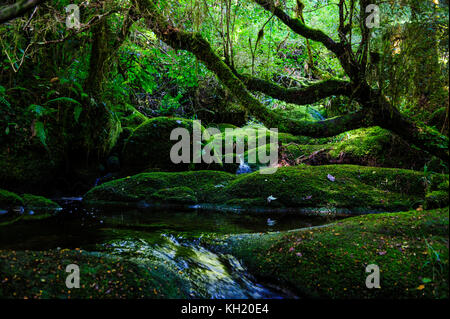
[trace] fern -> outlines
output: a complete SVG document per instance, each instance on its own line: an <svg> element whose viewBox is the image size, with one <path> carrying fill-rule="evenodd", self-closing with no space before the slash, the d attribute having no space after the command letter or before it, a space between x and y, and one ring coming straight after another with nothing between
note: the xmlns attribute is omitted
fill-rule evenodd
<svg viewBox="0 0 450 319"><path fill-rule="evenodd" d="M67 97L58 97L60 98L56 98L48 101L44 104L50 104L60 102L64 102L73 103L79 105L81 105L81 103L74 99Z"/></svg>

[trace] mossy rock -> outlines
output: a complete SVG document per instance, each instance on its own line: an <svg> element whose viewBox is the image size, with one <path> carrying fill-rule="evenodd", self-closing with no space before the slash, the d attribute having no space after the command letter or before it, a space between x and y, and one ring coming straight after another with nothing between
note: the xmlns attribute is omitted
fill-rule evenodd
<svg viewBox="0 0 450 319"><path fill-rule="evenodd" d="M175 164L171 162L170 153L173 145L180 141L170 141L170 136L172 131L177 128L184 128L189 131L191 140L190 147L191 155L190 157L192 162L193 152L192 138L194 125L194 121L181 118L158 117L149 120L138 126L127 140L122 153L123 163L127 172L138 172L147 169L159 168L159 169L179 171L197 168L194 163L184 163ZM202 126L198 129L203 133L205 129ZM205 164L198 164L197 167L198 168ZM196 157L201 154L195 154Z"/></svg>
<svg viewBox="0 0 450 319"><path fill-rule="evenodd" d="M83 197L86 202L137 202L143 200L152 201L156 200L169 202L178 197L207 202L216 198L235 176L226 172L216 171L189 171L187 172L149 172L107 182L92 189ZM169 195L173 198L164 198L164 195Z"/></svg>
<svg viewBox="0 0 450 319"><path fill-rule="evenodd" d="M5 209L17 206L23 206L24 204L24 200L18 195L14 193L1 189L0 190L0 208Z"/></svg>
<svg viewBox="0 0 450 319"><path fill-rule="evenodd" d="M284 207L322 207L359 208L383 210L399 210L417 206L423 203L427 187L424 181L424 174L417 171L347 165L302 166L278 168L275 174L263 174L256 172L238 177L225 189L229 198L252 198L267 199L270 195L278 199L265 204L269 207L273 204L280 204ZM449 177L446 175L436 175L435 184Z"/></svg>
<svg viewBox="0 0 450 319"><path fill-rule="evenodd" d="M175 270L159 261L146 260L142 261L138 258L125 258L104 253L90 252L76 248L72 249L37 251L22 251L0 250L0 270L3 282L0 289L0 298L35 299L91 299L109 299L126 298L130 299L145 298L159 299L164 298L189 298L191 289L189 281ZM67 275L66 266L71 264L79 265L80 273L80 289L67 288L65 282Z"/></svg>
<svg viewBox="0 0 450 319"><path fill-rule="evenodd" d="M369 128L363 128L347 132L333 138L329 138L325 144L308 144L302 145L298 143L293 143L283 146L282 153L290 163L295 163L296 160L309 165L341 164L351 164L380 167L390 167L423 170L424 165L431 160L430 156L424 156L423 152L409 145L399 137L386 130L379 127L373 127Z"/></svg>
<svg viewBox="0 0 450 319"><path fill-rule="evenodd" d="M288 287L301 296L310 297L346 299L389 298L448 298L449 294L448 288L449 254L448 246L449 226L449 207L443 209L428 211L412 211L397 213L374 214L348 218L324 227L316 227L293 231L262 234L233 235L214 240L204 238L204 244L219 252L232 254L242 262L249 272L279 286ZM378 265L380 270L380 281L381 289L368 289L365 284L367 276L366 267L371 264Z"/></svg>
<svg viewBox="0 0 450 319"><path fill-rule="evenodd" d="M427 194L425 200L425 208L430 209L442 207L450 205L449 204L449 195L448 190L446 191L439 190L437 191L433 191Z"/></svg>
<svg viewBox="0 0 450 319"><path fill-rule="evenodd" d="M27 208L31 208L36 209L36 208L57 209L61 209L60 205L53 201L44 197L30 194L24 194L21 196L24 202L24 204Z"/></svg>
<svg viewBox="0 0 450 319"><path fill-rule="evenodd" d="M6 226L21 220L42 220L53 216L56 211L62 208L56 203L44 197L30 194L24 194L20 196L14 193L3 190L0 189L0 209L4 209L6 214L0 219L0 226Z"/></svg>
<svg viewBox="0 0 450 319"><path fill-rule="evenodd" d="M198 201L196 197L195 193L192 189L188 187L181 186L179 187L175 187L162 189L157 191L150 196L151 199L153 199L164 202L170 202L184 204L192 204Z"/></svg>
<svg viewBox="0 0 450 319"><path fill-rule="evenodd" d="M302 136L296 136L286 133L276 133L258 125L254 125L234 130L232 139L226 140L225 133L212 136L215 140L223 145L224 154L222 160L225 163L227 158L237 158L235 146L230 144L242 141L244 148L244 160L254 169L267 165L258 160L249 163L248 158L264 149L269 153L269 149L279 148L279 162L283 165L297 165L301 163L312 165L341 164L351 164L378 167L390 167L423 170L424 165L433 158L424 156L423 152L410 146L399 137L379 127L363 128L347 132L332 138L315 139ZM225 164L224 169L229 172L236 171L236 163L240 163L238 158L231 164ZM438 164L433 166L439 171L449 173ZM226 149L227 143L233 154L227 153ZM263 129L263 134L259 137L257 129ZM271 143L270 137L274 138L277 143Z"/></svg>
<svg viewBox="0 0 450 319"><path fill-rule="evenodd" d="M186 187L192 190L199 203L222 205L239 206L244 209L252 209L256 207L269 209L276 208L339 208L350 209L356 212L369 210L390 211L406 209L424 204L426 193L435 189L448 178L448 175L435 174L429 182L425 182L425 174L417 171L346 165L308 166L303 165L292 167L281 167L273 174L262 174L265 170L238 176L218 171L197 171L173 173L161 172L142 173L137 175L105 183L90 190L85 196L87 202L135 202L151 199L155 193L163 200L158 192L162 190L176 195L174 188L184 194L191 192L177 187ZM165 201L171 203L170 198ZM275 196L274 200L268 199Z"/></svg>

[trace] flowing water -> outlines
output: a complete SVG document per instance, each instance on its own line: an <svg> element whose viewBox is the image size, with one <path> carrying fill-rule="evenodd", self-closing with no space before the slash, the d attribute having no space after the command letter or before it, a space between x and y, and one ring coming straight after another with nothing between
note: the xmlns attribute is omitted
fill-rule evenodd
<svg viewBox="0 0 450 319"><path fill-rule="evenodd" d="M319 225L330 221L325 218L314 218L290 214L244 214L225 212L197 210L160 210L150 209L98 207L84 207L81 203L81 198L63 198L58 201L64 207L53 218L40 221L22 221L2 228L0 235L0 249L27 250L69 249L78 248L115 255L144 263L149 261L163 263L176 271L186 274L193 288L191 294L192 298L283 298L296 296L277 287L264 285L257 281L234 256L210 251L198 243L203 236L213 237L230 234L279 231Z"/></svg>

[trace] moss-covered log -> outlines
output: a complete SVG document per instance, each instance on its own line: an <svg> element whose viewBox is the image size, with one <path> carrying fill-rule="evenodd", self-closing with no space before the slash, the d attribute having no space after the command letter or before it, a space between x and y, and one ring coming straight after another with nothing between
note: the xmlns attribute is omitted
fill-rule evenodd
<svg viewBox="0 0 450 319"><path fill-rule="evenodd" d="M300 105L312 104L324 98L334 95L339 95L350 96L352 92L352 87L351 82L333 79L322 81L316 83L302 88L285 88L275 83L254 77L245 75L239 76L248 89L252 91L257 91L265 94L282 101Z"/></svg>

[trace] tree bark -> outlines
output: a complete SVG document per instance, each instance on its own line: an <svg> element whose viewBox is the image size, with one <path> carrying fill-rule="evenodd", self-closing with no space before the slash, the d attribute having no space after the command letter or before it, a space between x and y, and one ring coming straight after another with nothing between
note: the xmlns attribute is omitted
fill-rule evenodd
<svg viewBox="0 0 450 319"><path fill-rule="evenodd" d="M324 98L335 95L352 96L352 86L351 82L333 79L318 82L302 88L285 88L275 83L247 75L238 76L244 83L249 90L260 92L279 100L299 105L312 104Z"/></svg>
<svg viewBox="0 0 450 319"><path fill-rule="evenodd" d="M0 24L1 24L18 17L22 15L29 10L30 10L41 3L45 1L46 0L20 0L14 4L5 6L0 8Z"/></svg>

